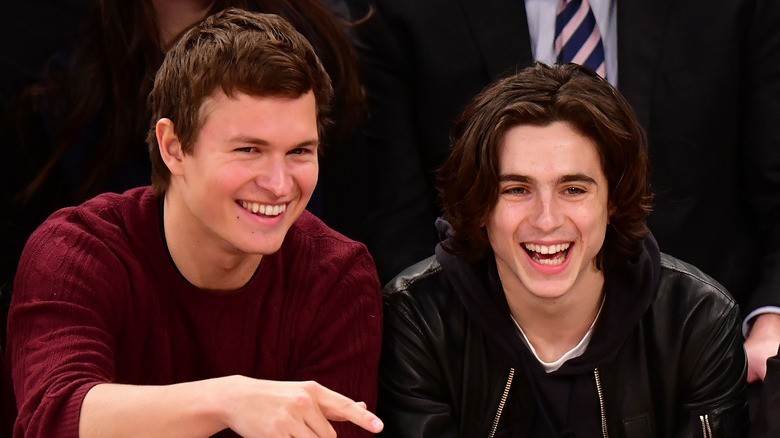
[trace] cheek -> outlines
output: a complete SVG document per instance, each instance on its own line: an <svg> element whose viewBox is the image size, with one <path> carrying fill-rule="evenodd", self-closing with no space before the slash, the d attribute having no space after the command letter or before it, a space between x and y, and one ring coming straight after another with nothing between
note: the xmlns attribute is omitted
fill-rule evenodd
<svg viewBox="0 0 780 438"><path fill-rule="evenodd" d="M292 173L297 184L303 194L310 194L313 192L318 180L318 167L316 163L308 164L295 169Z"/></svg>
<svg viewBox="0 0 780 438"><path fill-rule="evenodd" d="M516 218L517 214L510 209L506 208L502 205L498 205L486 222L485 227L489 240L492 246L500 245L504 241L513 239L516 230L518 226Z"/></svg>
<svg viewBox="0 0 780 438"><path fill-rule="evenodd" d="M224 166L209 174L204 175L204 183L209 185L212 189L219 188L226 190L233 190L253 180L255 175L249 166L237 164L232 164Z"/></svg>
<svg viewBox="0 0 780 438"><path fill-rule="evenodd" d="M609 222L611 213L608 206L606 204L606 200L599 199L595 199L594 202L588 204L576 212L577 222L583 224L583 228L597 230L605 230Z"/></svg>
<svg viewBox="0 0 780 438"><path fill-rule="evenodd" d="M579 222L579 227L583 233L588 233L589 239L594 245L601 246L606 236L607 225L608 221L608 215L605 214L601 215L589 215L582 218Z"/></svg>

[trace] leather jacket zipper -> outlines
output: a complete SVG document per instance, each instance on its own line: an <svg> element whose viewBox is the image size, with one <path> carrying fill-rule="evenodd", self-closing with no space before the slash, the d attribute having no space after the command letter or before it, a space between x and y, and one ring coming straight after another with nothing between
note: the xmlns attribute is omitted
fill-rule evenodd
<svg viewBox="0 0 780 438"><path fill-rule="evenodd" d="M608 434L607 427L605 407L602 387L598 368L594 368L594 375L596 383L601 412L602 428L602 433L604 438L608 438ZM713 436L708 413L699 416L702 427L702 433L704 438L712 438Z"/></svg>
<svg viewBox="0 0 780 438"><path fill-rule="evenodd" d="M490 432L487 438L494 438L512 383L515 371L514 368L510 368L509 374L507 380ZM609 438L607 426L605 406L599 370L595 367L594 372L600 406L601 418L602 434L604 438ZM712 436L709 424L709 420L707 415L702 415L700 418L704 432L705 438L710 438Z"/></svg>
<svg viewBox="0 0 780 438"><path fill-rule="evenodd" d="M706 414L699 416L702 426L703 437L706 438L710 438L713 436L709 419L709 416Z"/></svg>
<svg viewBox="0 0 780 438"><path fill-rule="evenodd" d="M494 438L506 401L507 400L512 383L515 371L514 368L510 368L509 374L507 380L504 391L497 410L490 433L488 438Z"/></svg>
<svg viewBox="0 0 780 438"><path fill-rule="evenodd" d="M601 384L600 374L598 368L594 368L594 375L596 383L599 401L601 414L601 418L602 434L604 438L608 438L608 434L606 416L602 385Z"/></svg>

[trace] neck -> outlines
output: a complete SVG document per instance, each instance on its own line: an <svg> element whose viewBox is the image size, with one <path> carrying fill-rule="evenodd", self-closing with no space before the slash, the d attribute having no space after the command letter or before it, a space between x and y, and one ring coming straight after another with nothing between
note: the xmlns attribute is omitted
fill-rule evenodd
<svg viewBox="0 0 780 438"><path fill-rule="evenodd" d="M189 27L203 19L206 15L213 2L212 0L153 0L153 4L157 19L159 35L162 47L166 51L175 41L177 37Z"/></svg>
<svg viewBox="0 0 780 438"><path fill-rule="evenodd" d="M183 203L177 200L177 193L169 191L164 198L163 224L168 250L175 265L181 274L192 284L198 288L212 290L236 290L248 283L262 260L262 255L248 255L230 249L228 244L220 245L213 239L206 239L202 236L208 236L211 231L204 229L199 220L185 220L193 215Z"/></svg>
<svg viewBox="0 0 780 438"><path fill-rule="evenodd" d="M505 287L505 294L513 317L521 328L541 359L546 362L552 362L558 359L580 342L592 325L597 315L603 299L604 278L602 272L592 267L593 272L562 296L554 298L542 298L526 292L510 291Z"/></svg>

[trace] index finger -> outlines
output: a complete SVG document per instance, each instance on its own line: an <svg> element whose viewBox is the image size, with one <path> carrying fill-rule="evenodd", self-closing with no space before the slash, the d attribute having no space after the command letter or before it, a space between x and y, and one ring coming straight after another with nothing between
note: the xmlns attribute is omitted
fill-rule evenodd
<svg viewBox="0 0 780 438"><path fill-rule="evenodd" d="M336 392L322 386L323 390L319 399L319 403L321 411L329 420L340 421L349 421L366 430L373 433L379 433L383 428L383 422L374 414L367 409L365 403L361 402L356 402Z"/></svg>

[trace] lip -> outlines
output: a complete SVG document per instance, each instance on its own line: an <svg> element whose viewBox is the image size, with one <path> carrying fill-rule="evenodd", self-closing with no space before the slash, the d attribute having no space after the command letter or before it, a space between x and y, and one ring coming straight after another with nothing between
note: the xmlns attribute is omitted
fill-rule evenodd
<svg viewBox="0 0 780 438"><path fill-rule="evenodd" d="M540 263L533 259L529 253L525 248L525 242L521 245L521 249L523 252L531 267L536 271L544 275L555 275L564 272L568 267L570 263L573 249L575 245L574 242L566 241L560 241L562 242L546 243L536 243L540 245L552 245L564 243L569 243L570 245L566 252L565 258L562 264L554 265L549 265Z"/></svg>

